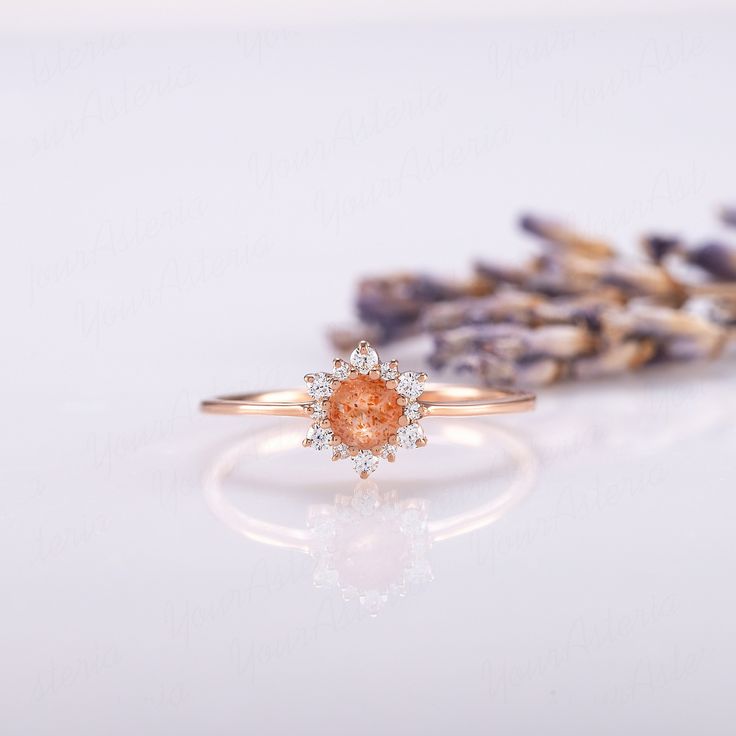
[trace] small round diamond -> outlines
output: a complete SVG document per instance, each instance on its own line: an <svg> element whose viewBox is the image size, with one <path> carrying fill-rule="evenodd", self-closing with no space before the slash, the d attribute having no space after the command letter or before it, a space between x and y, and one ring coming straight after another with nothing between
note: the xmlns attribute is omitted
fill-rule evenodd
<svg viewBox="0 0 736 736"><path fill-rule="evenodd" d="M403 372L398 379L398 384L396 390L400 395L410 399L417 399L423 392L424 388L423 384L419 379L420 374L415 372Z"/></svg>
<svg viewBox="0 0 736 736"><path fill-rule="evenodd" d="M349 448L345 443L341 443L333 447L333 454L337 455L342 459L346 459L349 455Z"/></svg>
<svg viewBox="0 0 736 736"><path fill-rule="evenodd" d="M331 429L325 429L314 424L309 430L307 436L312 442L311 446L315 449L320 451L329 447L333 437L333 433Z"/></svg>
<svg viewBox="0 0 736 736"><path fill-rule="evenodd" d="M381 450L381 458L388 458L389 455L396 455L397 451L397 446L386 443Z"/></svg>
<svg viewBox="0 0 736 736"><path fill-rule="evenodd" d="M384 362L380 364L381 376L383 380L394 380L398 377L399 373L398 369L391 368L389 362Z"/></svg>
<svg viewBox="0 0 736 736"><path fill-rule="evenodd" d="M313 381L307 383L307 390L310 396L315 399L321 399L328 398L332 393L332 376L322 372L313 375Z"/></svg>
<svg viewBox="0 0 736 736"><path fill-rule="evenodd" d="M363 355L359 347L353 351L350 358L350 362L355 369L362 374L368 374L378 363L378 356L375 350L369 346L366 349Z"/></svg>
<svg viewBox="0 0 736 736"><path fill-rule="evenodd" d="M346 379L349 373L350 369L350 365L342 360L340 365L333 370L333 377L341 381Z"/></svg>
<svg viewBox="0 0 736 736"><path fill-rule="evenodd" d="M423 439L424 433L419 424L411 424L400 428L397 432L398 443L402 448L409 449L415 448L417 440Z"/></svg>
<svg viewBox="0 0 736 736"><path fill-rule="evenodd" d="M311 418L316 422L321 422L327 418L327 412L325 407L321 404L314 404L312 407L312 411Z"/></svg>
<svg viewBox="0 0 736 736"><path fill-rule="evenodd" d="M416 420L422 417L420 406L417 402L411 402L405 407L404 412L405 416L411 420Z"/></svg>
<svg viewBox="0 0 736 736"><path fill-rule="evenodd" d="M368 450L361 450L353 459L354 467L357 473L370 473L374 472L379 462L378 457L374 456L372 452Z"/></svg>

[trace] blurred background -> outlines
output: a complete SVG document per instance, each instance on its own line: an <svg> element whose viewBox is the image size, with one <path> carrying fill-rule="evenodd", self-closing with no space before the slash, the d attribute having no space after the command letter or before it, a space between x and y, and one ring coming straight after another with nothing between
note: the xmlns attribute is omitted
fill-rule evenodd
<svg viewBox="0 0 736 736"><path fill-rule="evenodd" d="M438 446L380 469L373 486L356 489L353 472L286 441L301 423L200 416L196 404L213 393L298 385L305 372L331 366L327 327L351 321L357 279L398 270L464 278L478 257L518 264L534 250L515 225L522 211L550 213L633 254L642 231L665 231L689 238L723 237L715 209L733 202L733 137L736 115L730 92L736 53L733 3L515 3L395 3L384 9L368 3L198 3L10 3L0 7L1 156L0 207L6 262L3 269L4 387L3 619L0 694L7 734L221 733L403 730L409 733L573 733L728 734L735 714L729 687L733 613L734 407L733 358L542 390L536 414L426 429ZM314 518L334 518L354 494L381 507L380 522L421 509L419 526L371 530L359 563L391 593L346 584L323 548L252 537L253 518L291 530L288 540L313 538ZM428 345L418 341L390 348L405 368L425 366ZM443 520L459 515L474 529L442 541Z"/></svg>

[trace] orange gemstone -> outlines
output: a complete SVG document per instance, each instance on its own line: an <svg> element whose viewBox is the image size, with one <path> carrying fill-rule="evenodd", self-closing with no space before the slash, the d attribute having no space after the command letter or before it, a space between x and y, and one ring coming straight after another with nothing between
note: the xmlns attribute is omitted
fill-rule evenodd
<svg viewBox="0 0 736 736"><path fill-rule="evenodd" d="M399 429L398 421L402 414L402 407L397 404L397 395L395 391L385 387L385 381L362 375L354 379L344 381L332 395L327 404L327 416L333 431L345 444L362 449L369 449L383 444Z"/></svg>

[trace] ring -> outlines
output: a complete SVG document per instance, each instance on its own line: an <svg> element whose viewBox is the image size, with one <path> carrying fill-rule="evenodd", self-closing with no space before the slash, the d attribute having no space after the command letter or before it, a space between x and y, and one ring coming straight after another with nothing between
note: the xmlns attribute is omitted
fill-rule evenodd
<svg viewBox="0 0 736 736"><path fill-rule="evenodd" d="M305 377L306 389L279 390L217 397L201 403L204 412L223 414L259 414L277 416L309 417L312 421L302 445L321 451L330 450L333 461L351 458L355 471L364 479L377 469L381 457L393 463L399 448L410 449L427 446L427 438L419 421L427 417L462 417L526 411L535 408L535 394L520 391L452 385L427 385L428 375L423 372L400 372L397 359L382 363L376 350L366 341L361 341L352 353L349 362L336 358L331 372L308 373Z"/></svg>

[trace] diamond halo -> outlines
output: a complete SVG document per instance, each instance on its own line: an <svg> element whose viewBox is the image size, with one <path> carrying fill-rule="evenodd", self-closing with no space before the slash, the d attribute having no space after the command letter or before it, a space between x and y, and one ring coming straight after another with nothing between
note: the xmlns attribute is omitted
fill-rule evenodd
<svg viewBox="0 0 736 736"><path fill-rule="evenodd" d="M307 391L312 400L305 409L312 421L303 445L317 450L332 449L332 461L351 459L356 472L364 479L374 472L382 459L394 462L398 448L410 449L426 446L427 440L419 421L425 414L424 407L417 402L423 391L428 374L420 372L400 372L398 362L394 360L382 363L375 349L366 341L361 341L352 353L348 362L335 358L331 372L316 372L305 375Z"/></svg>

